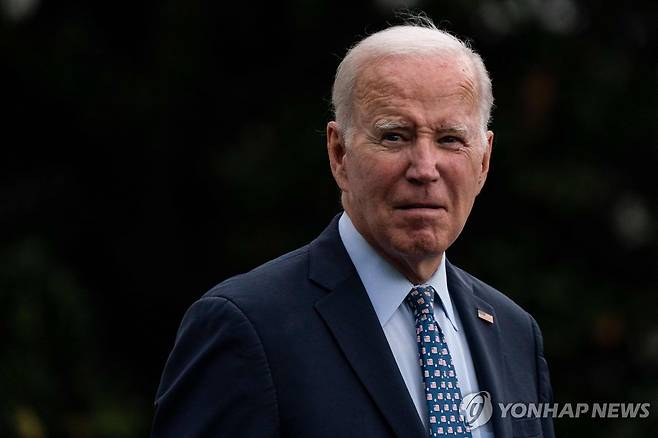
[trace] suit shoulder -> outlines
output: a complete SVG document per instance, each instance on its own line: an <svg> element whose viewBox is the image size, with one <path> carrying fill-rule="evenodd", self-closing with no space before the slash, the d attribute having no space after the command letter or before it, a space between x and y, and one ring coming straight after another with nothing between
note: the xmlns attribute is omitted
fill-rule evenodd
<svg viewBox="0 0 658 438"><path fill-rule="evenodd" d="M231 277L218 284L206 293L202 298L213 297L220 297L235 301L255 294L261 296L275 290L286 289L307 279L308 267L308 244L261 265L248 272Z"/></svg>
<svg viewBox="0 0 658 438"><path fill-rule="evenodd" d="M484 299L493 305L497 309L505 311L507 313L519 316L525 318L531 317L529 313L512 299L497 289L465 271L464 270L453 265L458 274L472 283L474 293L481 296Z"/></svg>

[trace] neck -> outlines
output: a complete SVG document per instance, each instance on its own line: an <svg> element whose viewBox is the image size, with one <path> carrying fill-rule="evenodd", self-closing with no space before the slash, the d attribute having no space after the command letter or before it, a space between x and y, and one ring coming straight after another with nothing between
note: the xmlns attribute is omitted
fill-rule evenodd
<svg viewBox="0 0 658 438"><path fill-rule="evenodd" d="M427 282L434 274L438 269L442 260L443 252L437 256L420 258L404 257L396 259L384 253L377 248L375 248L377 252L412 283L412 284L417 285Z"/></svg>

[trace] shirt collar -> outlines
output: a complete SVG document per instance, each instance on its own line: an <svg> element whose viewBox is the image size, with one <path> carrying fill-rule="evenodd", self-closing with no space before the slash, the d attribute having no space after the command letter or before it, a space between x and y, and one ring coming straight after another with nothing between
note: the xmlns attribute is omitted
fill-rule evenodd
<svg viewBox="0 0 658 438"><path fill-rule="evenodd" d="M354 265L372 303L380 323L383 327L402 303L414 285L377 253L354 226L347 213L343 212L339 220L338 228L341 239ZM440 301L439 306L434 306L435 311L439 308L443 310L456 331L459 331L447 285L445 262L445 252L438 269L424 285L431 285L436 291Z"/></svg>

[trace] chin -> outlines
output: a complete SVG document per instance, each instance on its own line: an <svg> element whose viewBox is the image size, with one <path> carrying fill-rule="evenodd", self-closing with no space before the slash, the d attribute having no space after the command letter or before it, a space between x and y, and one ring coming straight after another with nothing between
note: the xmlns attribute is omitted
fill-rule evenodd
<svg viewBox="0 0 658 438"><path fill-rule="evenodd" d="M400 236L396 239L392 239L393 245L398 252L408 257L419 258L428 258L440 256L447 248L443 240L434 235L417 235L415 236Z"/></svg>

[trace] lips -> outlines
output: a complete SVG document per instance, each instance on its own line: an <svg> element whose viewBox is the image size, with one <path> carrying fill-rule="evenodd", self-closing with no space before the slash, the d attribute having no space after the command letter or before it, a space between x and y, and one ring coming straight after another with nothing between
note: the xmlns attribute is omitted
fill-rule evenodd
<svg viewBox="0 0 658 438"><path fill-rule="evenodd" d="M425 202L404 202L406 203L401 203L395 206L396 209L404 210L423 209L434 209L436 210L444 208L443 206L437 203Z"/></svg>

